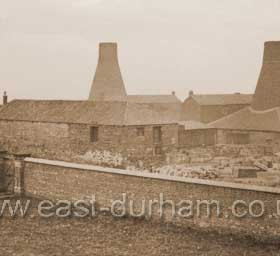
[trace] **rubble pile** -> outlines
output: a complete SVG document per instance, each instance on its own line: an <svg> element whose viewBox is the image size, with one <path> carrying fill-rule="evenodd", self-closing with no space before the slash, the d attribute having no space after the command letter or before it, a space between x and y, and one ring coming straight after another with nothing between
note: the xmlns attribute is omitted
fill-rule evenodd
<svg viewBox="0 0 280 256"><path fill-rule="evenodd" d="M87 152L83 155L78 156L79 160L81 161L81 160L86 163L103 166L106 167L121 168L123 167L126 160L122 155L118 153L114 153L107 151L101 151L97 150L95 151L89 151Z"/></svg>
<svg viewBox="0 0 280 256"><path fill-rule="evenodd" d="M140 171L148 173L153 173L161 175L169 176L173 176L190 178L211 179L215 179L219 177L218 172L214 170L212 166L196 166L176 165L168 165L164 166L155 168L142 170L131 167L128 168L129 170Z"/></svg>
<svg viewBox="0 0 280 256"><path fill-rule="evenodd" d="M280 186L280 153L266 155L262 147L257 145L215 145L217 146L201 147L181 150L176 152L172 152L166 156L166 161L155 162L151 163L144 160L130 161L119 154L114 154L108 151L90 151L83 155L79 156L79 160L86 163L108 167L119 168L136 171L171 176L205 179L213 179L236 182L274 186ZM250 169L257 168L263 172L258 173L257 177L253 179L239 178L233 176L236 169L245 167Z"/></svg>

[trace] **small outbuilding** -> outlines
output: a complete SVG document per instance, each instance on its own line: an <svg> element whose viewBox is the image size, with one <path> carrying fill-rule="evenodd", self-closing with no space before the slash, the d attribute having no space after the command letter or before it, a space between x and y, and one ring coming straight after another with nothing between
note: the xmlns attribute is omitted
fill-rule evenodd
<svg viewBox="0 0 280 256"><path fill-rule="evenodd" d="M194 94L193 91L190 91L189 96L182 104L182 118L181 116L182 121L190 121L192 120L204 123L209 123L240 110L251 105L253 95L249 94L242 94L238 93L232 94Z"/></svg>

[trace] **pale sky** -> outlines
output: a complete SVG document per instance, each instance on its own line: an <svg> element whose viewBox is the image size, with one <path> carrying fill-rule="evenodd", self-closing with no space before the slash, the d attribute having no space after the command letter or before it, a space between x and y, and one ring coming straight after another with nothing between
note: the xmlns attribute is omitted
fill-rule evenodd
<svg viewBox="0 0 280 256"><path fill-rule="evenodd" d="M120 65L128 94L168 94L174 91L182 99L186 98L189 90L194 90L195 93L253 93L255 88L261 65L264 41L280 40L280 0L84 0L0 0L0 93L7 89L10 98L51 99L87 99L95 70L98 56L98 43L104 41L118 42Z"/></svg>

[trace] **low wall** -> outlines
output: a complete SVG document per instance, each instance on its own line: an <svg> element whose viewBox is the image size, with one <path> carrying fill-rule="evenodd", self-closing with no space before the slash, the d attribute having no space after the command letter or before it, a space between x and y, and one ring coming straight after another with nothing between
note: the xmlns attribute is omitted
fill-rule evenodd
<svg viewBox="0 0 280 256"><path fill-rule="evenodd" d="M184 218L177 216L171 216L171 208L166 203L165 214L163 220L165 222L172 222L178 225L197 225L201 227L206 227L221 231L232 232L242 232L242 234L278 236L280 229L280 224L279 219L275 215L277 212L277 200L280 199L280 189L245 185L239 184L205 180L166 176L161 176L154 174L145 173L98 167L94 166L31 158L25 158L24 163L24 188L27 195L52 199L66 199L70 200L83 199L95 194L97 203L101 207L109 208L112 204L112 200L122 199L122 193L127 193L127 201L134 200L136 209L140 209L141 200L158 200L160 193L164 193L164 200L173 200L176 204L183 200L190 200L194 202L197 200L216 200L220 202L222 214L217 217L215 213L210 217L196 215L188 218ZM231 211L233 205L236 200L242 200L248 205L256 200L260 200L264 203L265 209L263 216L257 218L252 216L247 216L242 218L234 216ZM152 214L152 219L159 220L158 208L154 207ZM247 210L243 206L237 209L242 213ZM256 214L260 212L257 208L253 210Z"/></svg>

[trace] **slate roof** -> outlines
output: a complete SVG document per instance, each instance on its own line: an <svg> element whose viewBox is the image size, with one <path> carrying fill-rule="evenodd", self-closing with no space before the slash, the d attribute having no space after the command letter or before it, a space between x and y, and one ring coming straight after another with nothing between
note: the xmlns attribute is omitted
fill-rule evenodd
<svg viewBox="0 0 280 256"><path fill-rule="evenodd" d="M78 101L50 100L14 100L0 110L0 119L24 121L44 122L67 123L85 123L116 124L122 124L124 121L124 114L126 107L126 103L118 102L104 102Z"/></svg>
<svg viewBox="0 0 280 256"><path fill-rule="evenodd" d="M127 101L133 103L181 103L181 101L175 96L177 95L128 95L127 97Z"/></svg>
<svg viewBox="0 0 280 256"><path fill-rule="evenodd" d="M251 104L253 98L253 94L241 94L237 93L235 94L195 94L191 96L199 105L247 105Z"/></svg>
<svg viewBox="0 0 280 256"><path fill-rule="evenodd" d="M166 124L175 123L179 121L181 105L176 103L164 104L166 103L141 103L119 102L104 102L82 101L49 100L48 100L14 100L0 110L0 120L28 121L37 122L68 123L93 124L108 125L141 125Z"/></svg>
<svg viewBox="0 0 280 256"><path fill-rule="evenodd" d="M126 111L125 125L130 125L159 124L169 124L178 123L180 117L181 105L176 104L172 103L168 104L154 103L128 103Z"/></svg>
<svg viewBox="0 0 280 256"><path fill-rule="evenodd" d="M254 111L251 107L247 107L239 111L208 124L209 127L213 128L226 129L240 130L263 131L280 132L280 107L265 111Z"/></svg>

